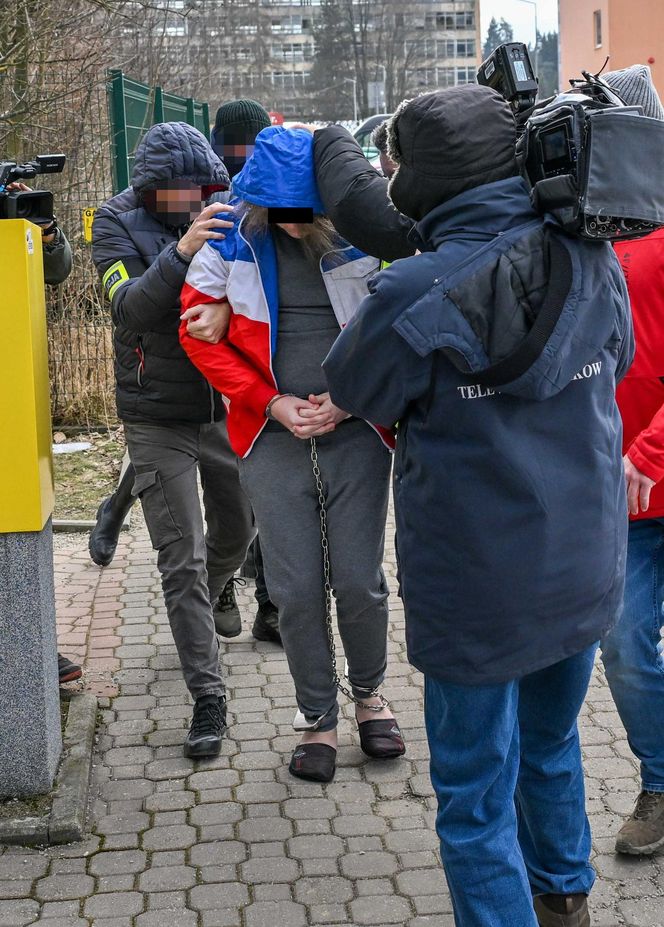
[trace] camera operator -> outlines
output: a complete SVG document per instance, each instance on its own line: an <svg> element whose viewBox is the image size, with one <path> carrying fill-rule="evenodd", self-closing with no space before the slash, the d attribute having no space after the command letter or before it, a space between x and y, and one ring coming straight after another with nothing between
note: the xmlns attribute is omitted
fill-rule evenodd
<svg viewBox="0 0 664 927"><path fill-rule="evenodd" d="M611 245L569 238L553 220L536 215L516 162L516 125L510 105L491 88L469 85L427 94L401 105L389 123L389 155L399 164L388 189L396 209L413 219L424 253L398 262L373 278L372 292L339 337L324 364L334 404L385 426L399 422L394 480L398 556L410 662L425 674L425 711L442 855L458 927L590 927L587 898L594 881L577 719L589 682L598 641L618 617L622 602L627 525L615 385L631 363L633 343L625 282Z"/></svg>
<svg viewBox="0 0 664 927"><path fill-rule="evenodd" d="M57 226L54 218L50 222L40 223L42 234L42 246L44 277L45 283L55 285L62 283L69 275L72 269L72 255L70 246L63 232ZM82 674L81 667L58 652L58 674L60 683L67 683L80 678ZM6 185L7 192L31 192L31 188L19 180Z"/></svg>
<svg viewBox="0 0 664 927"><path fill-rule="evenodd" d="M641 764L642 789L632 814L616 836L617 852L650 855L664 844L664 665L661 651L664 586L664 229L659 229L644 237L615 245L628 284L635 330L636 350L635 361L616 393L623 422L623 451L630 517L624 609L616 626L602 641L602 655L606 676L631 747ZM641 105L646 117L664 121L664 110L654 87L648 66L639 65L603 75L603 80L618 93L627 105Z"/></svg>
<svg viewBox="0 0 664 927"><path fill-rule="evenodd" d="M63 232L57 225L54 217L50 221L41 223L44 276L45 283L55 285L62 283L69 275L72 269L72 254L70 245ZM31 188L22 182L17 181L7 185L7 191L26 192L31 192Z"/></svg>

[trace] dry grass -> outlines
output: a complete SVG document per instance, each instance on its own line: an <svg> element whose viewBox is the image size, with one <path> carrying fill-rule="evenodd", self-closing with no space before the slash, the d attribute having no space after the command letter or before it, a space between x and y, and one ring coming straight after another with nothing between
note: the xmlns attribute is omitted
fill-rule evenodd
<svg viewBox="0 0 664 927"><path fill-rule="evenodd" d="M74 268L69 278L59 288L49 288L47 309L52 412L53 421L59 425L109 426L117 422L114 393L113 346L111 319L108 305L103 303L100 288L87 246L74 247Z"/></svg>
<svg viewBox="0 0 664 927"><path fill-rule="evenodd" d="M77 434L67 440L92 443L92 449L71 454L54 454L55 498L54 518L62 519L94 520L100 502L116 489L125 448L124 438L121 428L113 432L103 433L94 432Z"/></svg>

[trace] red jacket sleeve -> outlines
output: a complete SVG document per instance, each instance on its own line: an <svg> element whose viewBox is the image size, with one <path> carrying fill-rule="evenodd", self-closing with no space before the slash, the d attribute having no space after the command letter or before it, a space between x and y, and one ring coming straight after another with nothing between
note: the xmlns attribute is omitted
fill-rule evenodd
<svg viewBox="0 0 664 927"><path fill-rule="evenodd" d="M659 482L664 476L664 404L654 416L650 423L635 439L627 451L627 455L636 468L654 481Z"/></svg>
<svg viewBox="0 0 664 927"><path fill-rule="evenodd" d="M187 333L187 322L182 322L180 326L180 343L190 359L213 387L231 402L237 402L262 415L269 400L279 393L273 383L269 383L249 360L225 338L216 345L194 338ZM191 263L180 299L183 312L194 306L222 300L226 298L227 265L212 248L204 246L195 256Z"/></svg>
<svg viewBox="0 0 664 927"><path fill-rule="evenodd" d="M186 330L186 322L182 322L180 329L180 342L191 361L201 372L215 389L230 400L245 405L257 413L262 414L271 398L278 394L278 390L266 381L256 369L236 348L229 344L226 338L215 345L192 337Z"/></svg>

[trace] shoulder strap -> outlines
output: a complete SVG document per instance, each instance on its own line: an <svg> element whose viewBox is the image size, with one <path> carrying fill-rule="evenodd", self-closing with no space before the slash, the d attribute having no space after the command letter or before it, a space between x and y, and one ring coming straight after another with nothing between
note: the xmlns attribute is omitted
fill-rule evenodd
<svg viewBox="0 0 664 927"><path fill-rule="evenodd" d="M542 307L528 335L508 357L478 373L473 374L474 381L491 388L496 388L516 380L526 373L538 359L551 336L561 314L572 283L572 263L568 250L556 236L552 235L550 229L546 225L544 231L547 247L550 270L547 290Z"/></svg>

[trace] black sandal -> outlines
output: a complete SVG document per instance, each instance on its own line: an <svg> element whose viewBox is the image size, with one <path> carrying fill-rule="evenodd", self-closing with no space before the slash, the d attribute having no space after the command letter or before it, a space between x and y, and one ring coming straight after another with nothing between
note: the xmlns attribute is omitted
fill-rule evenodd
<svg viewBox="0 0 664 927"><path fill-rule="evenodd" d="M404 755L406 749L402 735L396 720L392 719L375 719L357 723L361 748L366 755L372 758L387 759L395 758Z"/></svg>
<svg viewBox="0 0 664 927"><path fill-rule="evenodd" d="M329 782L334 778L336 767L336 758L337 752L335 748L323 743L311 742L298 745L292 755L288 770L293 776L310 781Z"/></svg>

